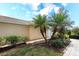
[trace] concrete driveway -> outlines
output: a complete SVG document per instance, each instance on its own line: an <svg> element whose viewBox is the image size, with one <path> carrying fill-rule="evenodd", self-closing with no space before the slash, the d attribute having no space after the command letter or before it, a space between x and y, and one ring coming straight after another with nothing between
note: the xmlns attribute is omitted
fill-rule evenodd
<svg viewBox="0 0 79 59"><path fill-rule="evenodd" d="M71 43L70 44L66 49L64 52L64 56L79 56L79 39L71 39Z"/></svg>

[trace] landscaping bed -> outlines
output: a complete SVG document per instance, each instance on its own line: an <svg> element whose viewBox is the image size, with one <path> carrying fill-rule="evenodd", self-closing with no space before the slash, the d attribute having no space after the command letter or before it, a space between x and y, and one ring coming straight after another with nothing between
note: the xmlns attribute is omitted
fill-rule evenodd
<svg viewBox="0 0 79 59"><path fill-rule="evenodd" d="M11 49L21 45L26 44L22 42L21 43L17 43L16 45L9 44L2 46L0 46L0 53Z"/></svg>
<svg viewBox="0 0 79 59"><path fill-rule="evenodd" d="M22 45L16 47L4 52L0 53L0 55L5 56L62 56L63 54L63 52L61 52L55 49L44 44L30 45L24 45L26 44Z"/></svg>
<svg viewBox="0 0 79 59"><path fill-rule="evenodd" d="M36 43L35 42L33 43L28 44L22 43L17 44L17 43L14 45L10 45L3 48L0 48L0 55L3 56L62 56L63 54L64 49L69 45L70 41L71 40L65 40L64 45L65 46L63 46L61 41L59 40L57 40L53 42L50 42L56 45L52 46L54 45L46 45L46 43L42 42L45 40L41 41L40 41ZM55 43L55 42L56 42L57 43Z"/></svg>
<svg viewBox="0 0 79 59"><path fill-rule="evenodd" d="M20 40L19 40L19 37L16 36L10 36L6 38L8 42L8 45L7 44L3 45L3 47L0 47L0 54L1 56L60 56L63 55L63 52L67 45L68 46L70 42L70 40L69 39L66 40L66 39L54 39L54 40L51 40L52 41L48 40L48 44L46 44L44 40L41 40L41 41L40 40L37 40L37 41L28 44L27 42L29 42L25 37L20 38ZM19 43L20 41L21 43ZM23 39L25 39L23 40ZM16 39L16 40L15 40ZM21 40L21 41L20 40Z"/></svg>

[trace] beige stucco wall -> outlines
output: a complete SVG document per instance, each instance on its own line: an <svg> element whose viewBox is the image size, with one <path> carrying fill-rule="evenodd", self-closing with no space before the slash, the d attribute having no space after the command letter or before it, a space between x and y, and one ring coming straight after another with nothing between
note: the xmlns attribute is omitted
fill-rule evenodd
<svg viewBox="0 0 79 59"><path fill-rule="evenodd" d="M33 26L29 26L29 36L31 37L28 37L32 40L37 39L41 39L42 38L39 28L34 28Z"/></svg>
<svg viewBox="0 0 79 59"><path fill-rule="evenodd" d="M24 36L28 36L30 40L39 39L43 37L41 35L38 27L36 30L33 26L27 25L22 25L14 24L4 23L0 23L0 36L7 36L11 35Z"/></svg>
<svg viewBox="0 0 79 59"><path fill-rule="evenodd" d="M12 35L25 36L29 36L28 27L28 26L21 25L13 24L4 23L0 23L0 36Z"/></svg>

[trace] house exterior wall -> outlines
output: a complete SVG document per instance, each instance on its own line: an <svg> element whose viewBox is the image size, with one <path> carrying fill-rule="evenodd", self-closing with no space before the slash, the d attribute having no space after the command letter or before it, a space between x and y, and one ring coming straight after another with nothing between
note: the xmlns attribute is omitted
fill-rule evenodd
<svg viewBox="0 0 79 59"><path fill-rule="evenodd" d="M24 36L29 36L27 37L31 40L43 38L42 37L40 33L39 28L35 29L33 26L27 25L20 25L16 24L4 23L0 23L0 36L7 36L11 35Z"/></svg>
<svg viewBox="0 0 79 59"><path fill-rule="evenodd" d="M40 32L39 28L34 28L33 26L29 26L29 35L30 37L29 38L33 40L36 39L42 39L43 38Z"/></svg>
<svg viewBox="0 0 79 59"><path fill-rule="evenodd" d="M28 26L21 25L13 24L4 23L0 23L0 36L5 36L12 35L25 36L29 36L28 27Z"/></svg>

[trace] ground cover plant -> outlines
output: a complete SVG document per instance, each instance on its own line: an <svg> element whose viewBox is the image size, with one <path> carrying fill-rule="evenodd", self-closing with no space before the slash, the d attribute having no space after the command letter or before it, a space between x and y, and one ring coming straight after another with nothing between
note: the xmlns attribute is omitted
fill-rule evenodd
<svg viewBox="0 0 79 59"><path fill-rule="evenodd" d="M63 54L64 53L56 50L54 50L54 49L47 46L39 45L26 45L22 46L19 46L15 48L9 50L2 53L0 53L0 55L7 56L62 56Z"/></svg>

